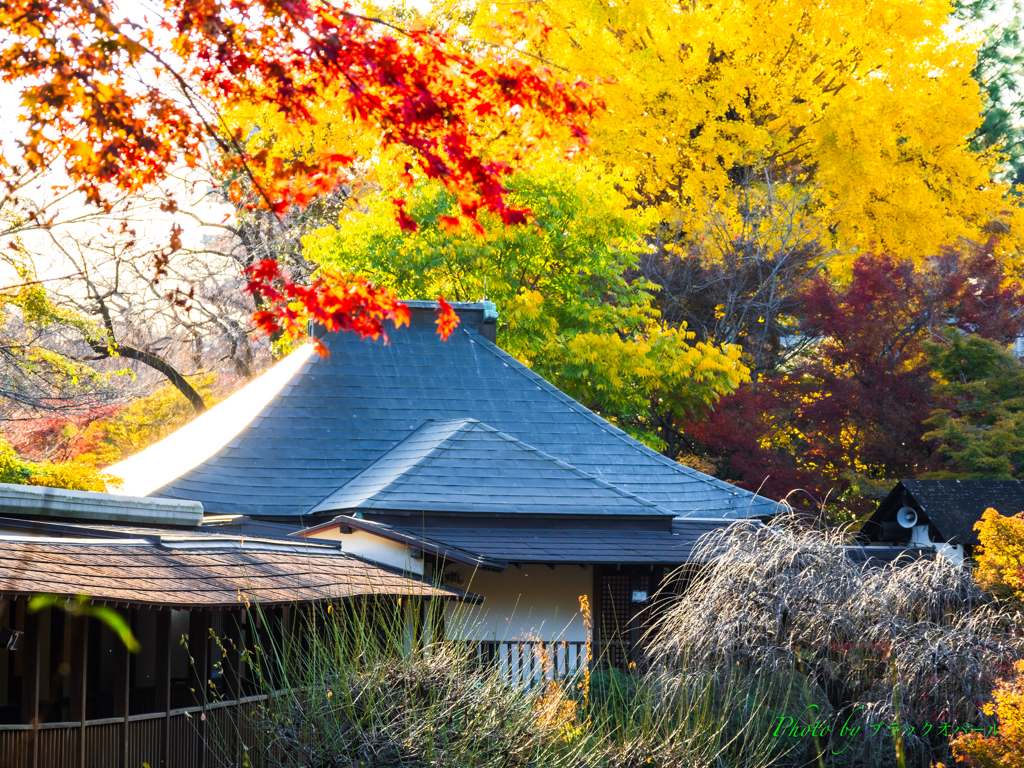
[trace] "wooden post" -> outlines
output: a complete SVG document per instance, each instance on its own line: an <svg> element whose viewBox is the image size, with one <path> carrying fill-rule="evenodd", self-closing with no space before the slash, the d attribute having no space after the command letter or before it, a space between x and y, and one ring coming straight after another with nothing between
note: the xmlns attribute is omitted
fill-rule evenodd
<svg viewBox="0 0 1024 768"><path fill-rule="evenodd" d="M295 612L292 606L288 605L282 607L282 630L283 634L282 655L286 667L291 662L294 649L295 619Z"/></svg>
<svg viewBox="0 0 1024 768"><path fill-rule="evenodd" d="M594 565L592 570L593 574L592 602L590 606L591 612L591 627L592 633L591 652L594 658L590 661L592 662L602 657L602 643L605 639L602 618L602 609L604 597L604 566Z"/></svg>
<svg viewBox="0 0 1024 768"><path fill-rule="evenodd" d="M272 627L275 617L273 608L264 606L254 607L249 613L249 625L251 642L255 653L256 662L260 667L263 679L272 689L276 689L281 682L280 670L277 668ZM301 616L303 628L308 629L310 625L308 614ZM303 634L304 643L307 637Z"/></svg>
<svg viewBox="0 0 1024 768"><path fill-rule="evenodd" d="M164 712L161 731L159 765L163 768L170 768L169 752L170 742L170 712L171 704L170 697L171 689L170 682L171 628L171 610L161 610L157 613L155 647L155 682L156 704L157 710Z"/></svg>
<svg viewBox="0 0 1024 768"><path fill-rule="evenodd" d="M630 601L628 605L628 651L624 660L627 670L629 663L634 662L639 658L639 645L641 630L641 617L642 605L631 600L633 592L640 591L642 582L636 566L630 568L629 577L629 585Z"/></svg>
<svg viewBox="0 0 1024 768"><path fill-rule="evenodd" d="M131 654L124 642L117 638L114 651L116 672L113 707L115 717L122 717L123 721L121 725L121 743L118 751L120 764L124 768L128 768L130 731L129 717L130 713L130 670ZM128 609L119 610L122 619L131 627L131 615Z"/></svg>
<svg viewBox="0 0 1024 768"><path fill-rule="evenodd" d="M241 706L238 702L242 696L242 653L244 643L242 625L243 611L224 611L225 633L224 643L226 656L223 660L223 672L228 698L236 702L232 709L230 721L233 732L229 737L235 764L241 765L241 741L240 737L241 721Z"/></svg>
<svg viewBox="0 0 1024 768"><path fill-rule="evenodd" d="M77 768L85 768L86 706L88 646L88 617L68 615L64 630L70 634L68 645L70 656L70 716L72 721L79 723L78 737L73 765Z"/></svg>
<svg viewBox="0 0 1024 768"><path fill-rule="evenodd" d="M188 648L194 664L192 678L194 682L194 703L202 708L197 727L199 738L199 768L207 768L207 738L208 734L207 713L208 689L210 678L210 612L206 610L195 610L190 613Z"/></svg>
<svg viewBox="0 0 1024 768"><path fill-rule="evenodd" d="M39 748L38 735L39 721L40 677L42 650L42 642L39 613L24 612L24 656L22 671L22 699L21 708L22 722L33 725L32 730L26 732L28 739L26 747L28 765L32 768L39 768ZM28 600L24 599L18 602L24 604Z"/></svg>

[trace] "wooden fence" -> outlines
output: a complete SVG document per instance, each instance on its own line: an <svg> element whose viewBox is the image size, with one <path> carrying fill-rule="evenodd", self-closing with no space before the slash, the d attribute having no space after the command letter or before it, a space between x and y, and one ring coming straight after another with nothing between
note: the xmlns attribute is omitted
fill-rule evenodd
<svg viewBox="0 0 1024 768"><path fill-rule="evenodd" d="M233 701L175 709L167 713L132 715L127 718L110 718L80 722L49 723L38 725L0 725L0 768L142 768L144 764L154 768L210 768L223 765L242 765L241 756L246 747L256 741L248 712L267 696L255 696Z"/></svg>
<svg viewBox="0 0 1024 768"><path fill-rule="evenodd" d="M257 742L255 709L269 697L262 695L198 706L182 707L163 712L76 722L47 723L39 725L0 725L0 768L144 768L209 768L245 765L244 752ZM626 667L630 649L623 643L512 641L474 641L467 643L471 660L483 667L498 667L511 683L531 688L546 681L568 679L582 672L586 665L608 664Z"/></svg>

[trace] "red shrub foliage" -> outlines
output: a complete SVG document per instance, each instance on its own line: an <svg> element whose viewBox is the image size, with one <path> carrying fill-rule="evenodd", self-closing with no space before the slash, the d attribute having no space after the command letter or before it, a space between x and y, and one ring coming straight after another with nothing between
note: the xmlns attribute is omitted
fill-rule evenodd
<svg viewBox="0 0 1024 768"><path fill-rule="evenodd" d="M799 504L816 510L828 498L842 497L855 512L871 509L871 484L888 485L894 478L912 477L937 468L939 457L921 437L928 430L923 424L937 405L931 392L932 378L923 356L923 342L937 342L949 325L1006 343L1024 333L1024 291L1018 283L1004 284L1002 269L993 255L994 242L968 255L950 249L918 267L888 255L866 255L856 260L851 280L844 287L820 275L801 297L798 313L800 335L812 343L787 371L744 387L683 427L695 441L726 462L725 478L778 499L797 488L807 492L794 497Z"/></svg>

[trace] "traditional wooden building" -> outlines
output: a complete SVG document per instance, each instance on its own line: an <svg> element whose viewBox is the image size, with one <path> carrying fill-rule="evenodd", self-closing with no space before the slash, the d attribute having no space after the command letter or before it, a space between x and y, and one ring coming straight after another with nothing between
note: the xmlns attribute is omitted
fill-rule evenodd
<svg viewBox="0 0 1024 768"><path fill-rule="evenodd" d="M433 586L401 572L341 551L337 544L205 532L199 503L0 485L0 534L0 766L23 768L113 768L117 766L183 768L240 762L224 752L239 751L246 741L245 720L238 717L242 706L259 700L266 692L244 660L246 649L279 647L302 640L302 610L323 601L456 598L462 592ZM96 613L97 606L117 612L142 646L132 654L110 623ZM50 595L50 604L37 611L29 607L31 597Z"/></svg>
<svg viewBox="0 0 1024 768"><path fill-rule="evenodd" d="M703 533L744 517L767 517L777 512L777 503L666 459L563 393L495 345L495 311L488 302L455 305L461 326L446 342L437 337L433 302L411 302L412 325L388 332L390 343L317 332L330 357L319 357L306 344L265 375L167 439L110 470L124 478L131 492L153 498L199 501L226 531L289 530L308 539L339 541L344 551L442 583L470 590L484 598L478 613L449 616L448 631L466 639L511 648L527 639L582 644L586 637L579 597L590 600L599 642L627 644L641 633L643 612L664 575L691 560L694 544Z"/></svg>

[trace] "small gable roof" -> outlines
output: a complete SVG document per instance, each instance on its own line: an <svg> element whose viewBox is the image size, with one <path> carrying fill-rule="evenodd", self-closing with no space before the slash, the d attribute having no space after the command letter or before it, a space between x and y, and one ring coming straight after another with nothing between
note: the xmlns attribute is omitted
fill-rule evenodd
<svg viewBox="0 0 1024 768"><path fill-rule="evenodd" d="M376 511L546 515L557 514L599 515L658 514L673 516L672 512L613 486L475 419L427 421L402 441L311 510L313 514L351 510L372 510Z"/></svg>
<svg viewBox="0 0 1024 768"><path fill-rule="evenodd" d="M476 419L596 479L680 515L734 519L776 513L777 503L676 463L635 440L549 383L473 330L483 322L483 305L457 305L462 325L446 342L437 337L432 305L411 302L412 325L388 331L389 342L359 339L354 333L320 336L331 355L322 359L303 348L281 363L287 376L274 373L273 387L247 391L246 409L252 412L257 393L264 403L243 426L230 419L219 435L204 427L231 398L192 422L194 433L204 437L188 467L168 476L165 467L190 452L178 442L169 449L160 443L109 470L120 475L137 494L200 501L207 514L238 514L272 518L311 516L312 510L427 422Z"/></svg>
<svg viewBox="0 0 1024 768"><path fill-rule="evenodd" d="M944 541L953 544L977 545L979 541L974 525L980 520L985 510L991 507L1004 515L1014 515L1024 510L1024 483L1016 481L968 480L902 480L868 519L864 528L875 539L880 525L894 520L898 509L906 505L914 507L925 514Z"/></svg>

